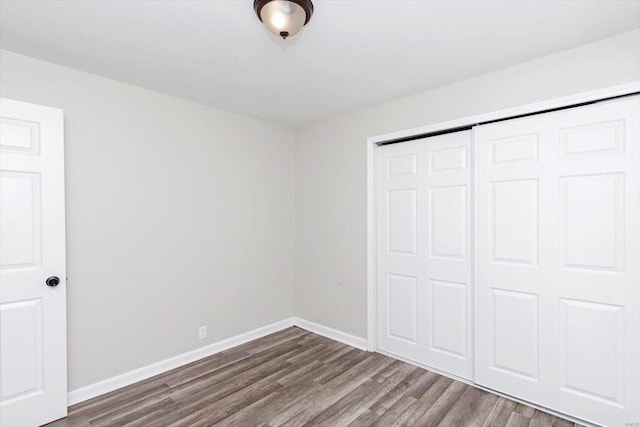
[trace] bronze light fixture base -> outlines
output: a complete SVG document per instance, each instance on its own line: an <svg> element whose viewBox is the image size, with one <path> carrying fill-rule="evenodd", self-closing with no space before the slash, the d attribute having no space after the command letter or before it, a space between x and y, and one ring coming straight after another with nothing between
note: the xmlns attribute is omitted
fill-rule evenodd
<svg viewBox="0 0 640 427"><path fill-rule="evenodd" d="M271 32L285 39L301 30L303 26L307 24L313 15L314 7L311 0L254 0L254 9L259 19L267 28Z"/></svg>

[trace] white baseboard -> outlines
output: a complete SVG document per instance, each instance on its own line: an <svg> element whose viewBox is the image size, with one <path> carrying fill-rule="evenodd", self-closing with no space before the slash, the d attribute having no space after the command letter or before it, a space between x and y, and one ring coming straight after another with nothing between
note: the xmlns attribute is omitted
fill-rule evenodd
<svg viewBox="0 0 640 427"><path fill-rule="evenodd" d="M362 350L367 351L367 340L363 338L352 335L329 327L296 317L294 321L295 326L317 334Z"/></svg>
<svg viewBox="0 0 640 427"><path fill-rule="evenodd" d="M289 318L206 346L145 366L69 392L68 397L68 405L70 406L146 379L234 347L295 325L295 318Z"/></svg>

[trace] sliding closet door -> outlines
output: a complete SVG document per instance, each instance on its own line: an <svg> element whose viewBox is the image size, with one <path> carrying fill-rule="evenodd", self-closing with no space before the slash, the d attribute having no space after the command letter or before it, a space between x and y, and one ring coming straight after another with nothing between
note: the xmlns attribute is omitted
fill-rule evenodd
<svg viewBox="0 0 640 427"><path fill-rule="evenodd" d="M472 378L472 350L471 329L472 315L470 226L471 222L470 164L471 160L470 146L471 132L467 131L379 147L378 152L377 187L378 257L378 349L466 378Z"/></svg>
<svg viewBox="0 0 640 427"><path fill-rule="evenodd" d="M614 426L640 421L640 320L639 161L640 102L637 97L477 127L475 131L476 278L476 381L485 386L595 423Z"/></svg>

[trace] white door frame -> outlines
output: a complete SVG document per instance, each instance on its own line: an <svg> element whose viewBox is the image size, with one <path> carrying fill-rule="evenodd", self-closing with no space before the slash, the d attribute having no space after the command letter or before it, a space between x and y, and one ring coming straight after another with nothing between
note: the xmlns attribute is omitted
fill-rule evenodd
<svg viewBox="0 0 640 427"><path fill-rule="evenodd" d="M377 285L377 264L376 253L377 249L376 234L376 195L377 190L376 185L377 144L382 142L417 136L451 129L470 126L479 123L523 115L595 101L607 98L631 94L640 91L640 80L628 83L554 99L467 117L386 134L369 137L366 142L367 164L367 351L377 351L377 327L376 323L377 309L377 297L376 293Z"/></svg>

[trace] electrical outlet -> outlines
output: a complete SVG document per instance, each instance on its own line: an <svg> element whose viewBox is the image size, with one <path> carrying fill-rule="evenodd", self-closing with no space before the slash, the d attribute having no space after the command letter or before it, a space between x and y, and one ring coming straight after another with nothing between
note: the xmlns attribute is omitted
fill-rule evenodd
<svg viewBox="0 0 640 427"><path fill-rule="evenodd" d="M199 339L201 340L207 337L207 326L205 325L201 326L200 325L198 332Z"/></svg>

